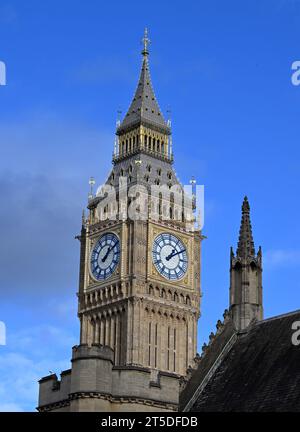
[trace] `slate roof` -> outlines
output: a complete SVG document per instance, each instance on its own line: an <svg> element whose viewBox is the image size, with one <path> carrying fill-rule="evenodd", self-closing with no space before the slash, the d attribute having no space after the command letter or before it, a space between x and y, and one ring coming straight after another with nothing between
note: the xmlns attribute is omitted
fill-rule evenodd
<svg viewBox="0 0 300 432"><path fill-rule="evenodd" d="M231 348L200 393L189 410L201 412L224 411L247 411L251 412L276 411L300 411L300 347L292 344L291 339L293 332L292 323L300 320L300 310L288 314L261 321L249 327L247 331L237 334L237 339ZM193 377L194 382L199 376L198 387L203 381L203 373L201 377L201 361ZM189 382L184 390L186 398L189 391ZM195 385L189 396L195 395Z"/></svg>
<svg viewBox="0 0 300 432"><path fill-rule="evenodd" d="M170 133L170 129L165 120L157 102L152 85L150 76L148 56L144 54L140 76L135 94L127 113L118 129L118 133L135 126L141 123L150 126L155 126L168 134Z"/></svg>

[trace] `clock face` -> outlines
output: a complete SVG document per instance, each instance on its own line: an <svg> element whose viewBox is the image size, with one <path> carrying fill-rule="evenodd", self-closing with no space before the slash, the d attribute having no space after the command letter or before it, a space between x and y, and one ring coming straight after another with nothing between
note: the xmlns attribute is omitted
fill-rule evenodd
<svg viewBox="0 0 300 432"><path fill-rule="evenodd" d="M120 258L120 242L118 237L113 233L106 233L99 238L94 247L91 254L90 261L91 272L95 279L100 280L104 280L108 278L112 275L116 268L119 262Z"/></svg>
<svg viewBox="0 0 300 432"><path fill-rule="evenodd" d="M167 279L172 280L178 280L182 278L185 274L187 270L188 262L187 252L185 247L182 241L175 236L171 234L166 233L162 233L155 238L153 245L152 254L153 262L158 272Z"/></svg>

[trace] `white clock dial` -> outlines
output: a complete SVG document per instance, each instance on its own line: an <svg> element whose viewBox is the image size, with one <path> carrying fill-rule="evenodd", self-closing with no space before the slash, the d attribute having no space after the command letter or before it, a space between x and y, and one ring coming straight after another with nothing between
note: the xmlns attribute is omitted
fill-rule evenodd
<svg viewBox="0 0 300 432"><path fill-rule="evenodd" d="M178 280L182 278L185 274L187 270L188 264L188 258L186 248L181 240L172 234L166 233L162 233L155 238L153 245L152 252L152 256L153 262L158 272L167 279L172 280Z"/></svg>
<svg viewBox="0 0 300 432"><path fill-rule="evenodd" d="M108 278L112 275L116 268L119 262L120 258L120 245L119 238L113 233L107 233L102 236L98 240L92 251L90 260L91 272L95 279L99 280L103 280Z"/></svg>

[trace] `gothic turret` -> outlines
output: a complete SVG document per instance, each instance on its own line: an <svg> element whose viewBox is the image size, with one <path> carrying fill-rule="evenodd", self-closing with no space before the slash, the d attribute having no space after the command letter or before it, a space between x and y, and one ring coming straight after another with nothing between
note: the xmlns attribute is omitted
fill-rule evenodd
<svg viewBox="0 0 300 432"><path fill-rule="evenodd" d="M255 249L250 218L250 206L247 198L245 196L242 207L242 217L237 250L235 256L231 247L230 266L230 312L235 325L238 330L242 330L246 328L252 320L261 320L263 317L262 292L262 255L260 246L257 255Z"/></svg>

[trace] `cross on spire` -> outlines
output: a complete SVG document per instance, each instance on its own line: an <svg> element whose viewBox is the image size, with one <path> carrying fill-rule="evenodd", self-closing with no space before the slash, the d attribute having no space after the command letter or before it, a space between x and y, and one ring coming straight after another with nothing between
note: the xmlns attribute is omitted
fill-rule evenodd
<svg viewBox="0 0 300 432"><path fill-rule="evenodd" d="M142 40L144 47L142 51L142 55L144 56L148 56L149 54L148 47L151 41L150 40L148 37L148 31L147 26L144 31L144 36Z"/></svg>

